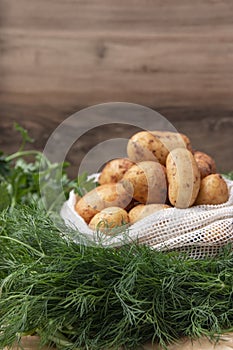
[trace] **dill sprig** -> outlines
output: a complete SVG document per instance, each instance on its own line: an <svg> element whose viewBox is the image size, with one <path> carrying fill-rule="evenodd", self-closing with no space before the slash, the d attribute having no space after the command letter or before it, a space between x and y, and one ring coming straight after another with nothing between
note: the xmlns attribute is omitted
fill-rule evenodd
<svg viewBox="0 0 233 350"><path fill-rule="evenodd" d="M164 347L184 335L194 338L204 335L211 338L233 327L233 273L233 255L231 247L225 247L218 257L195 260L173 252L167 253L155 251L148 247L135 243L127 244L119 248L105 248L101 245L92 245L79 234L64 226L62 222L54 223L44 210L33 207L20 206L9 212L5 211L0 214L0 276L1 284L0 317L1 330L0 335L0 349L9 346L26 334L40 334L41 344L54 343L61 350L104 349L133 349L147 341L158 342ZM80 237L80 245L71 241L74 234Z"/></svg>

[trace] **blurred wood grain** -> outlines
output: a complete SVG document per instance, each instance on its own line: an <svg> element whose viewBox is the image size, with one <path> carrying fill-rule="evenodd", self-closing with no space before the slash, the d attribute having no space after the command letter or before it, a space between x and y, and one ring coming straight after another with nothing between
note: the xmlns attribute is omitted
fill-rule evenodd
<svg viewBox="0 0 233 350"><path fill-rule="evenodd" d="M43 148L49 135L58 124L72 113L84 107L99 103L113 101L124 101L142 104L160 112L172 122L181 132L188 133L194 143L194 147L210 153L216 160L220 171L227 171L233 169L232 135L233 127L233 2L229 0L198 0L194 2L183 0L166 1L154 0L68 0L64 1L60 0L0 0L0 116L1 120L0 147L9 150L13 150L12 138L18 138L11 132L13 119L29 128L36 141L35 147Z"/></svg>
<svg viewBox="0 0 233 350"><path fill-rule="evenodd" d="M168 346L168 350L229 350L233 349L233 338L232 333L227 333L220 337L217 343L215 342L211 342L207 338L203 337L195 340L191 340L187 338L182 338L177 342ZM39 343L39 338L36 336L30 336L26 337L23 337L21 345L23 345L23 350L57 350L53 347L46 347L48 346L42 347ZM139 349L146 350L162 350L162 348L156 344L153 345L148 343ZM12 348L12 350L22 350L22 346L17 346L17 345ZM138 348L134 350L139 350ZM123 349L118 349L121 350Z"/></svg>

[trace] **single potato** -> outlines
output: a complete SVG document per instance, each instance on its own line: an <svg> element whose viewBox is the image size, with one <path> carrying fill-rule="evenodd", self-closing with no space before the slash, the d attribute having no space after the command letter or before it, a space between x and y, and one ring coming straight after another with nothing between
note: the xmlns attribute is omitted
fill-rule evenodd
<svg viewBox="0 0 233 350"><path fill-rule="evenodd" d="M206 153L199 151L195 151L194 153L194 157L198 166L199 172L200 170L201 179L211 174L217 173L216 172L216 164L213 158L206 154Z"/></svg>
<svg viewBox="0 0 233 350"><path fill-rule="evenodd" d="M168 195L170 203L177 208L181 208L182 209L187 208L193 205L197 197L200 187L200 173L196 162L192 153L188 149L182 148L178 148L171 151L168 156L166 162L166 167L168 183Z"/></svg>
<svg viewBox="0 0 233 350"><path fill-rule="evenodd" d="M99 184L101 185L111 183L116 183L120 181L125 173L134 163L128 159L126 158L117 158L119 159L114 159L110 161L104 166L98 179Z"/></svg>
<svg viewBox="0 0 233 350"><path fill-rule="evenodd" d="M228 200L229 196L229 193L227 185L225 181L220 174L210 174L202 179L199 193L195 202L195 205L210 204L220 204L224 203Z"/></svg>
<svg viewBox="0 0 233 350"><path fill-rule="evenodd" d="M156 147L155 154L158 160L161 164L166 165L166 159L170 151L177 148L186 148L192 152L192 148L190 139L184 134L180 133L173 132L167 131L150 131L153 136L155 136L156 140Z"/></svg>
<svg viewBox="0 0 233 350"><path fill-rule="evenodd" d="M117 231L112 229L124 226L128 226L129 220L128 213L123 209L119 207L109 207L104 209L95 215L91 220L89 224L89 227L93 230L97 230L110 235L113 233L117 233L115 232Z"/></svg>
<svg viewBox="0 0 233 350"><path fill-rule="evenodd" d="M155 138L150 132L146 131L142 131L135 134L130 138L127 147L127 153L130 160L135 163L143 161L155 161L157 162L158 160L155 154L156 146Z"/></svg>
<svg viewBox="0 0 233 350"><path fill-rule="evenodd" d="M130 224L133 224L138 221L150 215L155 212L169 208L171 208L171 206L164 204L150 204L146 205L142 204L139 204L130 210L129 214L129 218Z"/></svg>
<svg viewBox="0 0 233 350"><path fill-rule="evenodd" d="M128 191L132 194L134 199L143 204L154 203L165 203L167 196L167 185L166 172L164 166L158 163L151 161L144 161L134 165L125 173L121 182L126 189Z"/></svg>
<svg viewBox="0 0 233 350"><path fill-rule="evenodd" d="M88 223L89 223L93 216L102 210L108 207L116 206L121 208L125 208L130 202L132 198L132 194L124 188L122 184L119 183L115 184L107 184L97 187L86 194L76 203L75 208L76 212Z"/></svg>

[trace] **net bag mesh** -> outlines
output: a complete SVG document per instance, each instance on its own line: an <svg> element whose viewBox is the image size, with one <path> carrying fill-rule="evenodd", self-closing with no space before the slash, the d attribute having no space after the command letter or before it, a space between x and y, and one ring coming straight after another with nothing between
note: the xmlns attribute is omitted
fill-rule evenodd
<svg viewBox="0 0 233 350"><path fill-rule="evenodd" d="M76 229L91 241L96 243L100 242L106 246L119 246L123 244L127 241L126 236L131 240L149 246L154 249L162 251L174 251L187 252L191 258L202 258L216 255L221 247L233 241L233 181L225 179L229 192L229 196L228 201L220 205L200 205L185 209L169 208L165 210L161 210L150 215L132 225L127 229L127 233L119 233L111 237L103 234L100 241L100 236L95 232L90 229L83 219L79 216L75 210L76 197L73 191L71 191L69 198L64 204L61 210L61 215L66 224ZM73 238L75 241L75 234Z"/></svg>

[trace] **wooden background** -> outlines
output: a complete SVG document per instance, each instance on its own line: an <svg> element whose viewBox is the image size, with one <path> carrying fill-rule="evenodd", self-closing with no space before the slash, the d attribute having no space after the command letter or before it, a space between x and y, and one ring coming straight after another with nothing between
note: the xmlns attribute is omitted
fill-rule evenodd
<svg viewBox="0 0 233 350"><path fill-rule="evenodd" d="M219 171L229 171L233 169L232 135L233 129L233 0L198 0L194 1L180 0L16 0L0 0L0 149L9 152L16 150L18 142L18 137L12 128L13 120L28 128L35 141L34 147L42 149L51 133L59 123L72 114L84 107L99 103L113 101L124 101L142 104L160 112L181 132L187 133L191 139L194 147L209 153L216 159ZM104 131L98 130L87 135L68 155L73 167L77 164L95 139L100 140ZM123 129L118 127L119 134L124 133ZM111 128L107 134L111 138Z"/></svg>

